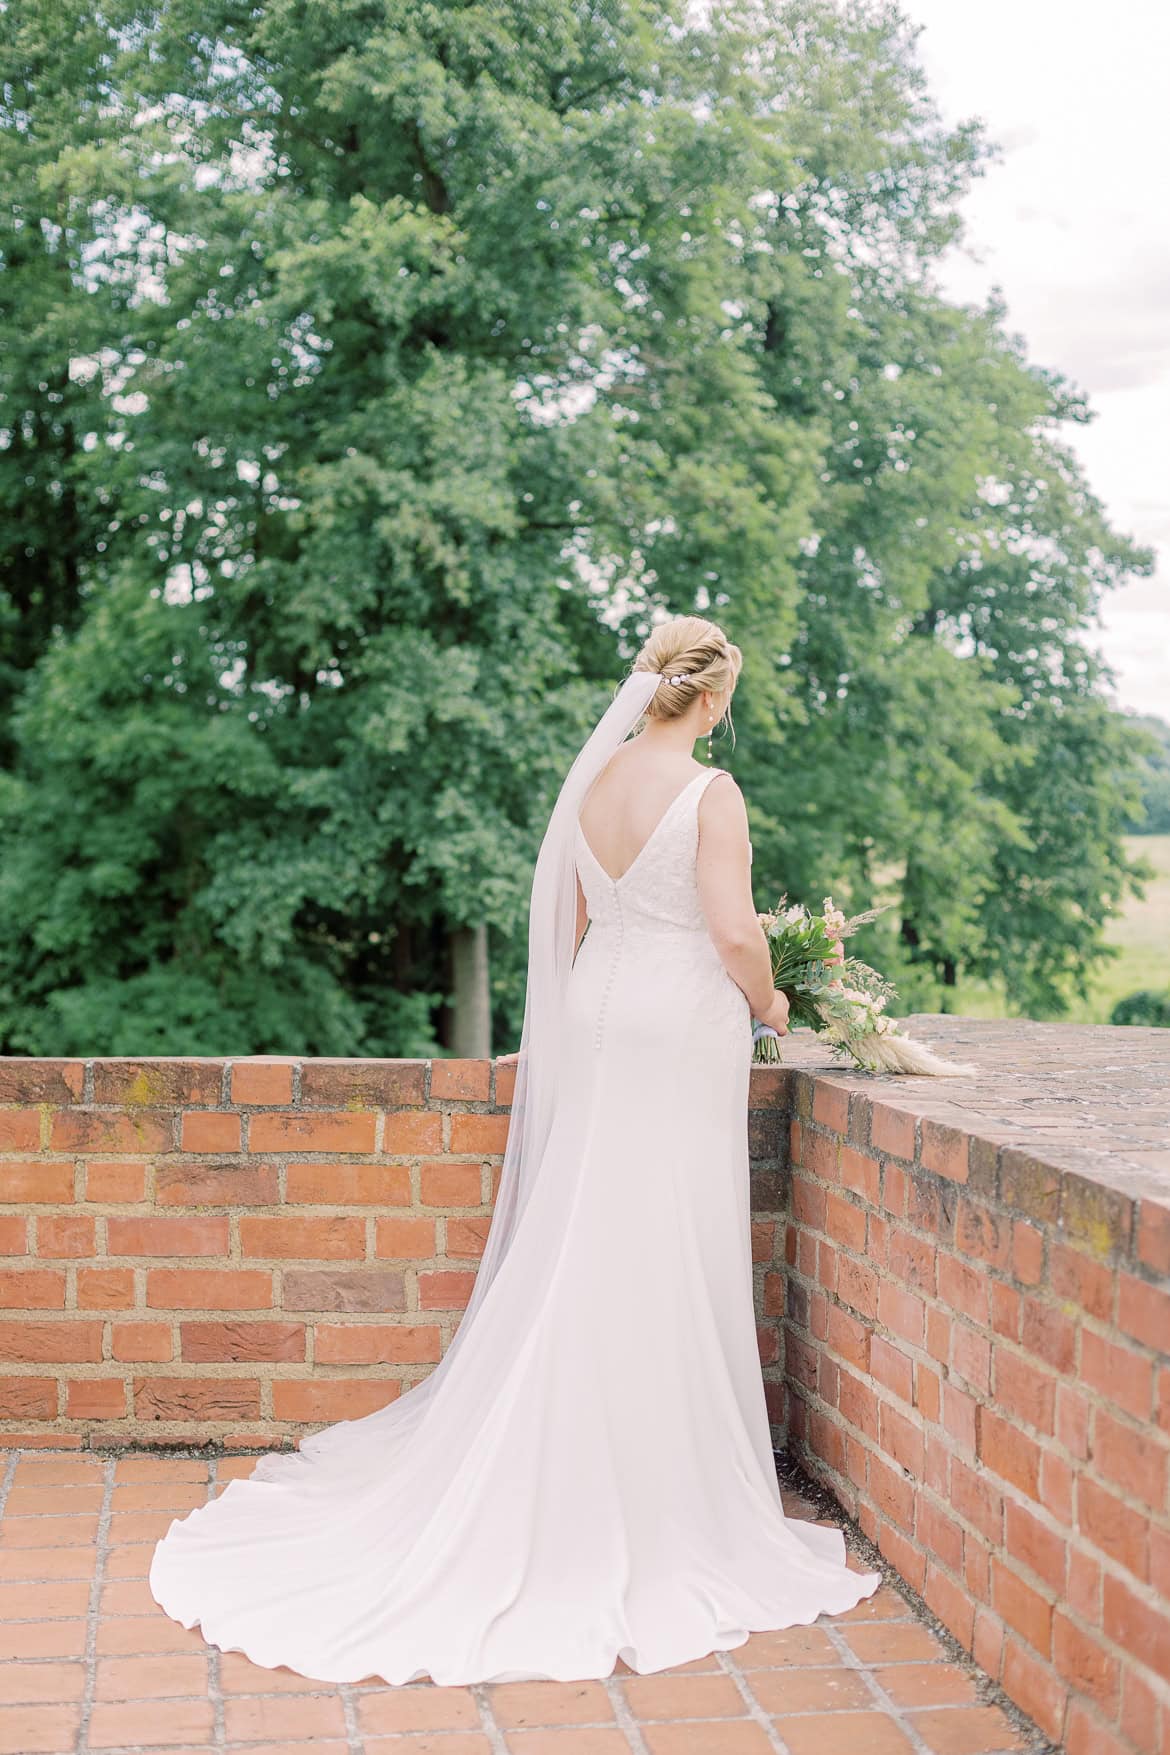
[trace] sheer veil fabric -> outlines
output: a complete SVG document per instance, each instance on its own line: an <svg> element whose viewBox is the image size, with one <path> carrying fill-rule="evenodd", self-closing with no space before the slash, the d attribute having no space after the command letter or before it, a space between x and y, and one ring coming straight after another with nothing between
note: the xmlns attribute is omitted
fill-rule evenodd
<svg viewBox="0 0 1170 1755"><path fill-rule="evenodd" d="M432 1680L439 1683L607 1677L619 1658L643 1674L741 1644L751 1633L846 1611L878 1587L882 1575L850 1570L841 1531L787 1518L780 1503L757 1347L752 1286L747 1141L750 1011L706 933L695 884L699 797L723 770L704 769L674 798L628 871L615 881L597 863L578 823L584 796L649 704L661 675L638 671L627 676L566 775L539 850L532 886L526 1004L500 1188L471 1299L442 1358L428 1376L381 1410L307 1436L297 1452L261 1457L252 1474L172 1524L153 1552L149 1588L166 1613L220 1647L327 1682ZM590 929L575 957L577 875L589 906Z"/></svg>

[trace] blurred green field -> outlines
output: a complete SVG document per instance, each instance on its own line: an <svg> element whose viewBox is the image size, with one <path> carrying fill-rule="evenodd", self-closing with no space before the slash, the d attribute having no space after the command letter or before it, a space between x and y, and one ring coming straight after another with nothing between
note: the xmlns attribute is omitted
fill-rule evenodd
<svg viewBox="0 0 1170 1755"><path fill-rule="evenodd" d="M1074 995L1066 1021L1108 1023L1113 1006L1120 999L1140 989L1170 992L1170 835L1126 836L1126 846L1130 858L1144 857L1156 870L1156 876L1146 882L1144 897L1127 896L1121 912L1106 928L1106 941L1118 948L1119 956L1098 970L1087 1001ZM1002 992L985 982L958 982L947 1008L959 1014L982 1017L1000 1017L1008 1015Z"/></svg>

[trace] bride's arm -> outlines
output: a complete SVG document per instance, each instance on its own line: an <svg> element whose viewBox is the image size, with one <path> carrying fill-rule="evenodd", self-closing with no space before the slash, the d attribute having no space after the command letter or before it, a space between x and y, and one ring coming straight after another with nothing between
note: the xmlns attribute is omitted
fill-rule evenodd
<svg viewBox="0 0 1170 1755"><path fill-rule="evenodd" d="M696 869L698 891L708 930L728 973L744 993L756 1018L766 1018L774 1000L771 959L764 930L759 922L752 893L750 847L746 806L739 786L729 775L704 788L699 805L699 839Z"/></svg>

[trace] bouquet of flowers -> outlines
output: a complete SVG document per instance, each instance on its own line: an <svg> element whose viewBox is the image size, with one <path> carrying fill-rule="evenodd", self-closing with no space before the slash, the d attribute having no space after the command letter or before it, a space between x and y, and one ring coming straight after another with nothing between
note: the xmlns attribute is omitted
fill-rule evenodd
<svg viewBox="0 0 1170 1755"><path fill-rule="evenodd" d="M820 1034L834 1054L865 1070L944 1076L966 1076L978 1072L975 1066L946 1061L900 1032L897 1022L884 1010L896 994L892 985L866 963L844 954L842 941L885 911L876 907L847 918L826 896L819 917L800 904L786 905L786 894L772 911L758 915L771 953L773 984L789 998L789 1024L804 1024ZM773 1064L781 1060L778 1032L757 1022L753 1030L753 1061Z"/></svg>

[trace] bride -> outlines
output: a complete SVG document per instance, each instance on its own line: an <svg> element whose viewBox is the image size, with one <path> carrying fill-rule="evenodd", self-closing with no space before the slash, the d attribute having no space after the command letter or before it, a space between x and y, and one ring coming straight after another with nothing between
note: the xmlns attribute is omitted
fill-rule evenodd
<svg viewBox="0 0 1170 1755"><path fill-rule="evenodd" d="M728 709L743 656L713 622L685 615L657 625L567 774L541 844L532 887L525 1015L502 1180L472 1298L437 1368L385 1408L306 1437L297 1452L263 1456L250 1476L172 1524L153 1552L149 1587L165 1612L218 1647L325 1682L433 1680L436 1684L608 1677L620 1657L634 1672L653 1672L744 1643L750 1634L845 1612L876 1590L882 1575L848 1568L842 1531L788 1518L781 1507L757 1348L751 1269L747 1113L752 1014L784 1033L788 1005L772 987L769 954L752 902L746 808L735 780L690 753Z"/></svg>

